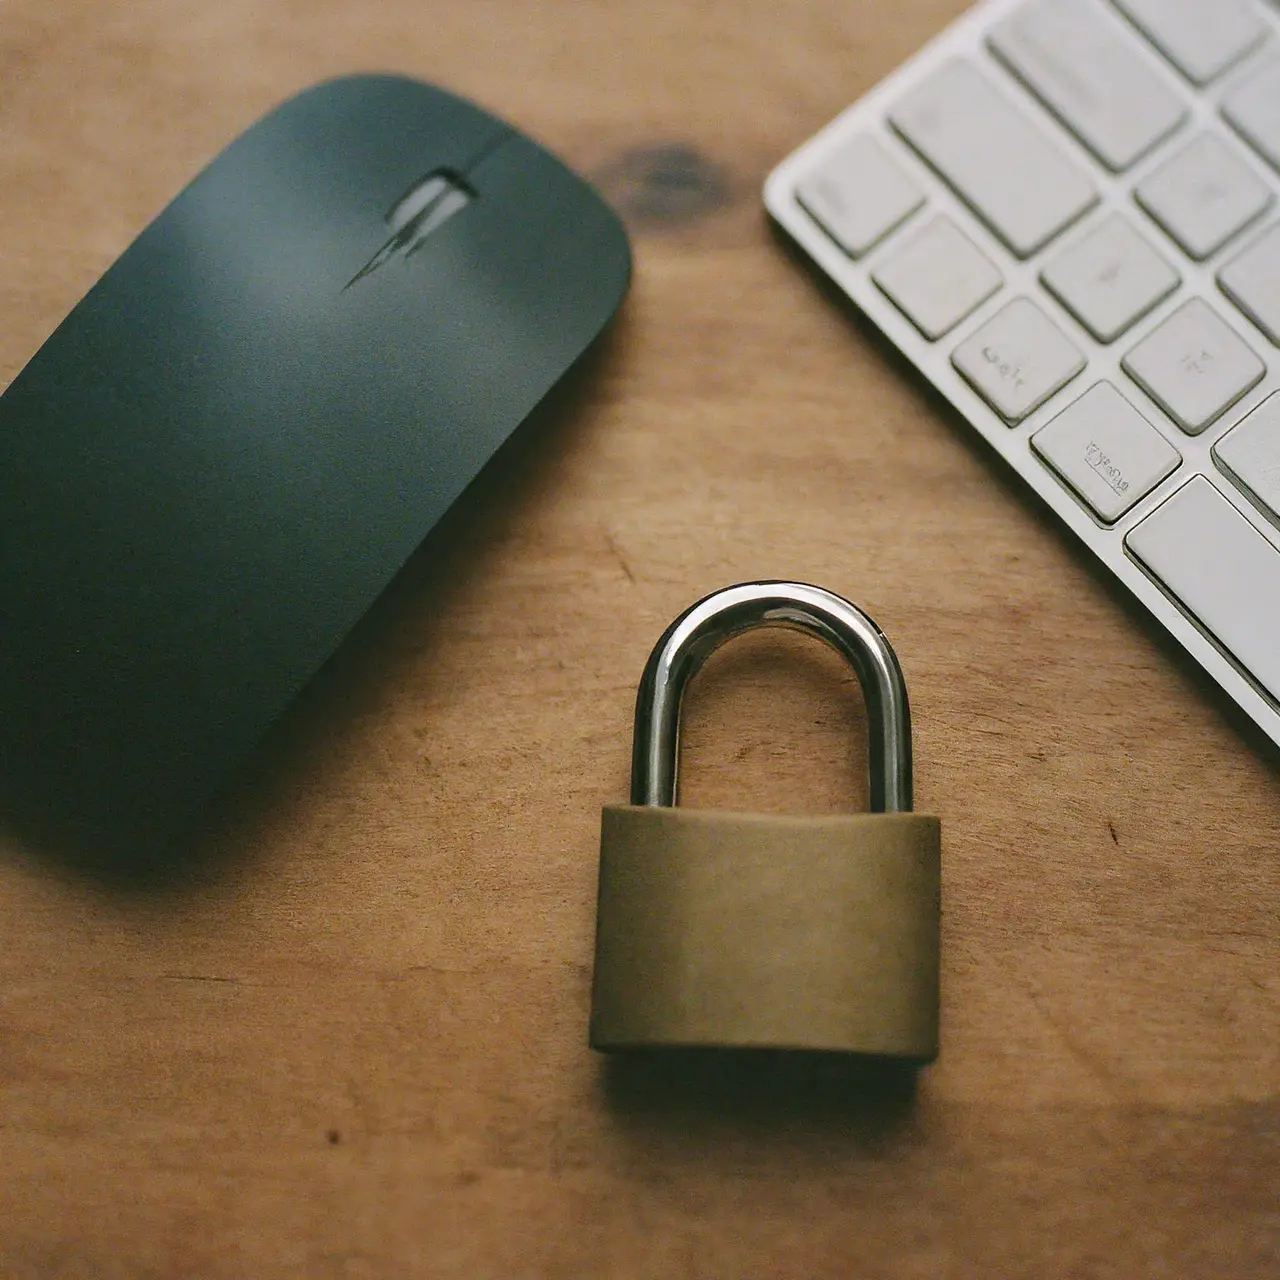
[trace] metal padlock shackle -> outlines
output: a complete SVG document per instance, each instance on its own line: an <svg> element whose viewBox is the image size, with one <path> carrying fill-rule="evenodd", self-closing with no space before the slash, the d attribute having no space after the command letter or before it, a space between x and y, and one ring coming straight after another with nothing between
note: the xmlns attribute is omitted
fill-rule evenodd
<svg viewBox="0 0 1280 1280"><path fill-rule="evenodd" d="M642 675L636 703L631 782L631 805L670 807L676 802L682 702L687 684L715 650L732 637L763 626L783 626L817 636L841 654L855 670L863 692L868 728L869 809L873 812L909 812L912 807L912 756L910 712L905 681L893 648L874 621L850 602L824 589L803 583L766 581L738 585L715 592L690 607L672 623L652 651Z"/></svg>

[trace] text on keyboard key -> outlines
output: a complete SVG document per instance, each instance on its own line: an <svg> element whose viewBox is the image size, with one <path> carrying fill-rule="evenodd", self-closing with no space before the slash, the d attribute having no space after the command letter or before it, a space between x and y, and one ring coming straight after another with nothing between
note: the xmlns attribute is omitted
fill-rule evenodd
<svg viewBox="0 0 1280 1280"><path fill-rule="evenodd" d="M1229 123L1276 169L1280 169L1280 62L1272 61L1254 73L1225 100L1222 111Z"/></svg>
<svg viewBox="0 0 1280 1280"><path fill-rule="evenodd" d="M947 217L939 215L919 231L907 237L872 273L873 281L931 342L945 334L1002 287L1003 281L998 269Z"/></svg>
<svg viewBox="0 0 1280 1280"><path fill-rule="evenodd" d="M1274 393L1218 441L1212 452L1217 464L1273 523L1280 524L1280 393Z"/></svg>
<svg viewBox="0 0 1280 1280"><path fill-rule="evenodd" d="M1113 0L1116 4L1162 53L1196 84L1203 85L1214 79L1256 46L1266 36L1266 26L1249 0Z"/></svg>
<svg viewBox="0 0 1280 1280"><path fill-rule="evenodd" d="M1187 111L1173 90L1148 63L1118 19L1093 0L1031 0L995 28L988 39L993 51L1102 162L1116 172L1127 168L1184 121Z"/></svg>
<svg viewBox="0 0 1280 1280"><path fill-rule="evenodd" d="M1031 119L1025 107L994 87L988 78L967 61L952 61L943 65L912 91L890 111L890 123L1018 256L1029 257L1096 202L1099 193L1085 171Z"/></svg>
<svg viewBox="0 0 1280 1280"><path fill-rule="evenodd" d="M1206 479L1197 475L1126 535L1126 549L1211 636L1275 699L1280 699L1280 592L1280 551L1256 530Z"/></svg>
<svg viewBox="0 0 1280 1280"><path fill-rule="evenodd" d="M1031 446L1104 523L1112 524L1179 466L1182 456L1110 383L1101 381L1031 437Z"/></svg>
<svg viewBox="0 0 1280 1280"><path fill-rule="evenodd" d="M1011 426L1024 419L1083 370L1086 359L1037 305L1025 298L1016 298L978 329L953 354L952 363L962 376Z"/></svg>
<svg viewBox="0 0 1280 1280"><path fill-rule="evenodd" d="M1264 377L1266 367L1236 333L1200 298L1192 298L1178 309L1123 358L1122 367L1169 415L1189 436L1201 433Z"/></svg>
<svg viewBox="0 0 1280 1280"><path fill-rule="evenodd" d="M1224 292L1275 345L1280 346L1280 226L1274 226L1223 267L1218 276L1219 283Z"/></svg>
<svg viewBox="0 0 1280 1280"><path fill-rule="evenodd" d="M1066 247L1048 263L1041 275L1042 283L1099 342L1110 343L1177 288L1181 277L1119 214L1112 214L1073 244Z"/></svg>
<svg viewBox="0 0 1280 1280"><path fill-rule="evenodd" d="M926 202L924 192L889 155L874 136L859 135L827 157L797 188L797 200L837 244L853 257L860 257Z"/></svg>
<svg viewBox="0 0 1280 1280"><path fill-rule="evenodd" d="M1259 176L1221 139L1211 134L1200 134L1142 182L1134 193L1138 202L1194 260L1203 260L1211 255L1272 204L1273 194Z"/></svg>

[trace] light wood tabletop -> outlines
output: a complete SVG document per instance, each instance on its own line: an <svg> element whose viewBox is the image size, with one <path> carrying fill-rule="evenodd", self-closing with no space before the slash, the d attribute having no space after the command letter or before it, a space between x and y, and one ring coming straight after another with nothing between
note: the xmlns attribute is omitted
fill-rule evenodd
<svg viewBox="0 0 1280 1280"><path fill-rule="evenodd" d="M1276 756L866 326L835 305L768 229L759 190L771 166L958 14L962 0L652 0L648 3L401 0L5 0L0 12L0 385L7 384L77 299L204 162L274 104L315 81L351 70L398 69L465 94L526 130L592 178L628 221L636 253L633 289L602 350L480 478L275 732L181 861L150 873L68 864L10 837L0 840L0 1268L3 1277L1273 1277L1280 1273L1280 798ZM944 883L942 1056L918 1077L810 1061L605 1061L586 1047L600 807L626 798L635 682L667 621L708 590L760 577L815 581L860 603L895 642L913 696L917 808L942 815ZM856 682L820 644L770 632L726 647L693 685L686 722L684 804L796 812L853 809L866 803L864 720Z"/></svg>

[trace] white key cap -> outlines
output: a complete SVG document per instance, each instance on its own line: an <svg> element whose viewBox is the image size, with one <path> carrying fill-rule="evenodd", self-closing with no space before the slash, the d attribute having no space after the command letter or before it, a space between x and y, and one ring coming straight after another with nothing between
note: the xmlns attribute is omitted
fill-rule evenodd
<svg viewBox="0 0 1280 1280"><path fill-rule="evenodd" d="M1104 523L1111 524L1178 467L1182 455L1108 383L1099 382L1031 438L1032 448L1055 470Z"/></svg>
<svg viewBox="0 0 1280 1280"><path fill-rule="evenodd" d="M995 53L1111 170L1123 171L1179 125L1188 113L1169 85L1152 69L1118 19L1101 9L1094 0L1032 0L995 28L988 39Z"/></svg>
<svg viewBox="0 0 1280 1280"><path fill-rule="evenodd" d="M1200 261L1210 256L1269 206L1274 198L1266 184L1223 140L1209 133L1197 136L1138 186L1134 197L1192 258Z"/></svg>
<svg viewBox="0 0 1280 1280"><path fill-rule="evenodd" d="M861 257L925 202L925 193L874 137L861 134L824 160L820 168L797 186L797 197L802 206L851 257Z"/></svg>
<svg viewBox="0 0 1280 1280"><path fill-rule="evenodd" d="M1124 542L1130 553L1169 591L1191 616L1273 696L1280 699L1280 589L1280 553L1204 478L1197 475L1130 532Z"/></svg>
<svg viewBox="0 0 1280 1280"><path fill-rule="evenodd" d="M1183 431L1193 436L1203 431L1264 377L1266 367L1236 334L1202 299L1194 298L1184 304L1132 350L1121 363L1125 371L1169 414Z"/></svg>
<svg viewBox="0 0 1280 1280"><path fill-rule="evenodd" d="M954 61L942 65L890 112L891 124L937 171L1019 257L1029 257L1098 200L1097 192L1087 173L1036 125L1023 104L1014 102L968 62Z"/></svg>
<svg viewBox="0 0 1280 1280"><path fill-rule="evenodd" d="M1231 124L1273 167L1280 169L1280 62L1272 61L1253 74L1225 100L1222 110L1224 115Z"/></svg>
<svg viewBox="0 0 1280 1280"><path fill-rule="evenodd" d="M992 262L966 238L949 218L940 215L896 249L890 257L875 269L871 278L928 339L937 340L1001 288L1004 280Z"/></svg>
<svg viewBox="0 0 1280 1280"><path fill-rule="evenodd" d="M1263 331L1273 344L1280 346L1280 226L1274 226L1221 269L1218 278L1220 286L1230 299Z"/></svg>
<svg viewBox="0 0 1280 1280"><path fill-rule="evenodd" d="M1177 288L1181 280L1177 272L1137 234L1123 216L1113 213L1078 241L1062 250L1045 268L1040 278L1048 290L1101 342L1110 343Z"/></svg>
<svg viewBox="0 0 1280 1280"><path fill-rule="evenodd" d="M1280 393L1275 393L1265 400L1237 426L1225 434L1212 451L1217 463L1273 523L1280 524Z"/></svg>
<svg viewBox="0 0 1280 1280"><path fill-rule="evenodd" d="M1036 305L1025 298L1014 299L960 346L951 359L957 370L1011 426L1024 419L1084 369L1086 359Z"/></svg>
<svg viewBox="0 0 1280 1280"><path fill-rule="evenodd" d="M1258 44L1266 36L1266 26L1250 0L1113 0L1116 4L1149 39L1194 83L1203 85L1214 79Z"/></svg>

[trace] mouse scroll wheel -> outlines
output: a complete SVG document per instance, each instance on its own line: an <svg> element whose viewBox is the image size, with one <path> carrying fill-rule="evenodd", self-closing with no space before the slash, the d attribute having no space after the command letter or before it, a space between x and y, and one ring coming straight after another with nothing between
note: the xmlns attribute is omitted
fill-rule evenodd
<svg viewBox="0 0 1280 1280"><path fill-rule="evenodd" d="M391 236L347 284L348 289L398 255L406 257L417 251L429 236L476 198L475 190L454 172L441 170L430 174L416 183L399 199L387 214L385 219L391 231Z"/></svg>
<svg viewBox="0 0 1280 1280"><path fill-rule="evenodd" d="M405 246L405 251L410 252L424 239L451 217L467 206L474 197L474 191L458 176L447 171L439 171L424 178L403 195L386 215L386 220L394 235L410 237L411 243Z"/></svg>

